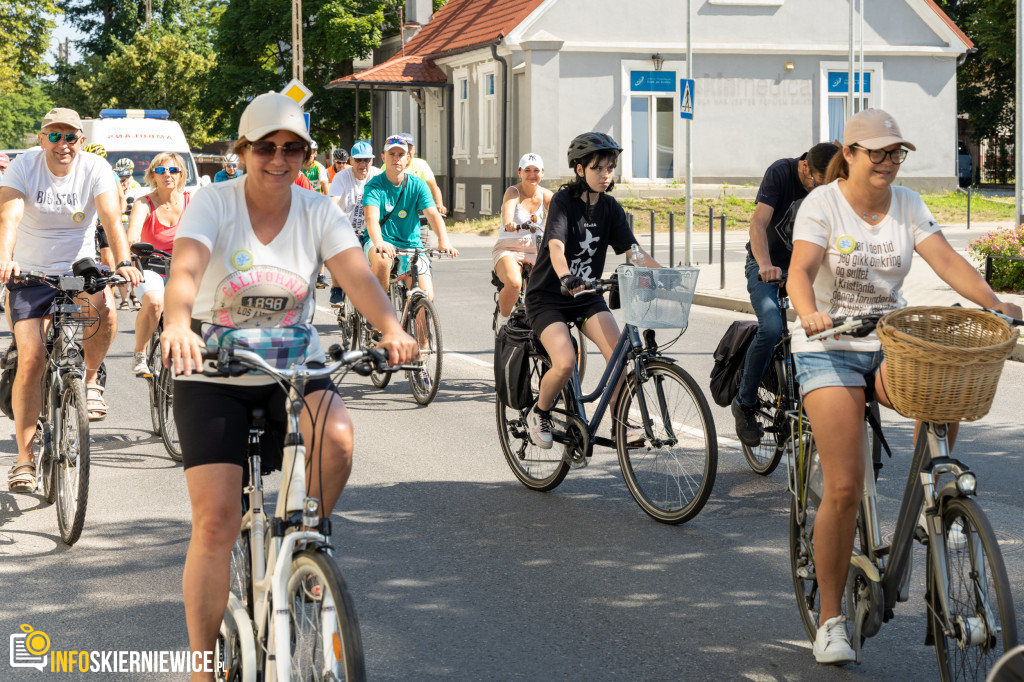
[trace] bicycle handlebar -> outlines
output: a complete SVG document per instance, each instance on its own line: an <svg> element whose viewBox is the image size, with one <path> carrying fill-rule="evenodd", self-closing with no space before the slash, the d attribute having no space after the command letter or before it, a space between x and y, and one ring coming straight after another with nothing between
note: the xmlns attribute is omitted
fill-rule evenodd
<svg viewBox="0 0 1024 682"><path fill-rule="evenodd" d="M411 248L396 248L394 249L397 256L409 256L417 254L426 256L429 258L440 258L451 255L446 252L438 249Z"/></svg>
<svg viewBox="0 0 1024 682"><path fill-rule="evenodd" d="M866 336L872 332L883 315L877 314L873 315L865 315L842 318L832 318L833 328L806 337L808 341L815 341L839 334L849 335L858 338ZM975 308L979 310L995 315L1013 326L1024 326L1024 320L1013 318L997 311L985 308ZM952 307L961 307L959 303Z"/></svg>
<svg viewBox="0 0 1024 682"><path fill-rule="evenodd" d="M202 357L204 361L210 360L217 362L217 370L204 370L202 375L214 377L237 377L254 370L289 382L301 373L308 379L325 378L342 369L349 368L362 376L366 376L373 372L394 372L418 369L418 366L408 365L389 366L387 362L387 354L381 349L356 350L344 352L338 344L334 344L326 351L333 362L321 368L312 368L302 365L296 366L291 369L278 369L272 366L262 357L253 351L237 348L233 349L223 348L203 350Z"/></svg>
<svg viewBox="0 0 1024 682"><path fill-rule="evenodd" d="M81 276L47 275L37 272L21 273L12 280L16 282L34 282L46 285L58 290L68 292L86 291L90 293L95 293L109 284L126 284L127 280L118 275L113 275L88 278Z"/></svg>
<svg viewBox="0 0 1024 682"><path fill-rule="evenodd" d="M543 228L537 222L528 221L523 223L516 226L518 230L526 230L528 229L531 233L542 232Z"/></svg>
<svg viewBox="0 0 1024 682"><path fill-rule="evenodd" d="M582 295L591 294L603 294L609 292L618 290L618 282L617 278L611 278L607 279L601 279L585 280L584 283L585 288L575 293L570 293L563 284L560 288L562 295L576 298Z"/></svg>

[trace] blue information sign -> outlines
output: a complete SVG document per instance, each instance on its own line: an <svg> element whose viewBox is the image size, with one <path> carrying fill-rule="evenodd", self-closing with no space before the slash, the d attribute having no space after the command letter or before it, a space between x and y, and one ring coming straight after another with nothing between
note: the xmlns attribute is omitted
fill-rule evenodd
<svg viewBox="0 0 1024 682"><path fill-rule="evenodd" d="M676 75L674 71L630 71L631 92L675 92L675 81Z"/></svg>
<svg viewBox="0 0 1024 682"><path fill-rule="evenodd" d="M849 72L830 72L828 76L828 91L831 93L849 93ZM871 72L865 72L864 77L865 87L864 92L871 93ZM860 83L860 73L854 73L854 92L861 92Z"/></svg>
<svg viewBox="0 0 1024 682"><path fill-rule="evenodd" d="M310 114L308 113L303 113L305 125L307 132L308 132L310 128Z"/></svg>
<svg viewBox="0 0 1024 682"><path fill-rule="evenodd" d="M689 120L693 120L694 98L694 92L695 82L691 79L680 79L680 118Z"/></svg>

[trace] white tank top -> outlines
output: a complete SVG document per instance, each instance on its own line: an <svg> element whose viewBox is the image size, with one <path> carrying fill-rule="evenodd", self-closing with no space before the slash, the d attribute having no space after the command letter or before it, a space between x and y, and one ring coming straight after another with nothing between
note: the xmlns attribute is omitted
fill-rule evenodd
<svg viewBox="0 0 1024 682"><path fill-rule="evenodd" d="M518 200L513 214L513 222L517 225L531 222L531 216L536 216L535 222L543 228L546 222L546 213L542 194L540 207L536 213L529 213L522 204L521 198ZM529 229L520 229L513 232L510 232L501 227L498 233L498 240L511 239L519 239L532 234L539 237L542 232L531 233ZM520 190L514 185L509 188L515 190L518 196Z"/></svg>

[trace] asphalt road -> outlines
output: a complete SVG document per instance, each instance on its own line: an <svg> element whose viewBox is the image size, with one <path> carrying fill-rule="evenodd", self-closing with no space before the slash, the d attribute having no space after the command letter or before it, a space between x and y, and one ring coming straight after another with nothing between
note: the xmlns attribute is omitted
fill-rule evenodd
<svg viewBox="0 0 1024 682"><path fill-rule="evenodd" d="M923 553L917 550L912 598L866 647L863 665L837 669L816 667L795 607L787 546L788 498L783 467L767 479L751 474L737 446L728 410L713 408L720 439L719 471L712 497L700 515L683 526L665 526L648 518L634 503L621 479L614 452L598 447L590 467L573 471L552 493L529 492L514 479L501 454L495 432L491 358L490 239L456 236L463 257L434 265L446 350L443 383L434 404L418 408L400 376L383 392L358 376L345 378L342 391L357 427L355 471L334 515L336 555L357 605L371 679L538 679L825 680L876 679L927 680L936 678L934 650L924 646ZM54 650L176 650L188 646L179 580L191 527L183 475L150 432L144 381L129 376L132 314L124 314L108 364L110 417L92 426L92 477L85 531L77 545L68 549L59 541L54 510L37 497L0 492L0 637L7 639L24 623L49 634ZM1008 363L993 410L983 423L964 426L957 452L978 472L981 503L997 530L1013 584L1017 613L1024 614L1024 542L1022 538L1020 388L1024 383L1024 365ZM689 328L671 353L706 388L712 349L737 313L694 307ZM909 464L911 425L891 412L883 420L897 457L886 461L879 484L883 516L890 530ZM0 468L5 471L15 458L11 423L0 420ZM323 293L317 321L327 343L333 338L333 319ZM0 662L0 680L34 679L40 674ZM103 679L167 680L175 675L117 675ZM593 383L603 362L592 354L588 375Z"/></svg>

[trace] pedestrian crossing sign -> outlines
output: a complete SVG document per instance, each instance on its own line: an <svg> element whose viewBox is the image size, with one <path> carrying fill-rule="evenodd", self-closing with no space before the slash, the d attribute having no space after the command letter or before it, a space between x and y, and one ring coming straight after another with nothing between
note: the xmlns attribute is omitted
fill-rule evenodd
<svg viewBox="0 0 1024 682"><path fill-rule="evenodd" d="M299 80L293 78L280 93L283 94L294 100L301 106L314 94Z"/></svg>
<svg viewBox="0 0 1024 682"><path fill-rule="evenodd" d="M680 116L682 119L693 120L693 105L694 83L694 79L680 79Z"/></svg>

